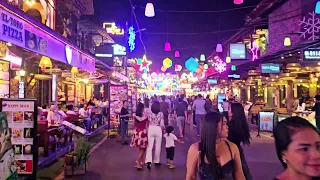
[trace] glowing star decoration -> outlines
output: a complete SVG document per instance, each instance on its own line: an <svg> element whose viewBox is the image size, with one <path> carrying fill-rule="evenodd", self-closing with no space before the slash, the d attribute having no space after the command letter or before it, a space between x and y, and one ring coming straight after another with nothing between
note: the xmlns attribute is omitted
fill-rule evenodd
<svg viewBox="0 0 320 180"><path fill-rule="evenodd" d="M136 34L132 25L129 29L129 33L128 31L129 35L128 43L130 50L131 53L135 48L135 42Z"/></svg>
<svg viewBox="0 0 320 180"><path fill-rule="evenodd" d="M146 55L144 55L142 59L141 66L140 64L140 69L139 70L144 72L145 73L149 72L149 67L152 63L152 62L147 60Z"/></svg>
<svg viewBox="0 0 320 180"><path fill-rule="evenodd" d="M216 60L214 64L215 70L220 73L224 72L225 70L226 72L226 64L227 63L223 62L220 58Z"/></svg>
<svg viewBox="0 0 320 180"><path fill-rule="evenodd" d="M256 42L255 40L253 43L253 47L251 49L252 57L252 61L256 61L254 60L258 59L259 47L257 43Z"/></svg>

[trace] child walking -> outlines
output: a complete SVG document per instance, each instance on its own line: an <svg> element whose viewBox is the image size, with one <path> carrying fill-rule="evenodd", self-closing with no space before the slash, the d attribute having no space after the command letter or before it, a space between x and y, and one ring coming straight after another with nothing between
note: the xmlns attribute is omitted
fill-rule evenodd
<svg viewBox="0 0 320 180"><path fill-rule="evenodd" d="M166 130L166 134L164 134L164 138L166 139L166 152L167 164L170 169L176 168L175 167L173 164L174 155L175 151L175 141L176 141L183 144L184 142L178 139L172 132L174 131L174 127L172 126L167 126Z"/></svg>

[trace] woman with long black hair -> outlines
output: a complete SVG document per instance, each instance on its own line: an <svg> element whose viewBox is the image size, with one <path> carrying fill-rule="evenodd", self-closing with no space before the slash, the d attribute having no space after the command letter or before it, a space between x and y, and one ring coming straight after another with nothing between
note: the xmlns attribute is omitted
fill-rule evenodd
<svg viewBox="0 0 320 180"><path fill-rule="evenodd" d="M223 115L217 112L210 112L205 115L205 117L201 125L201 141L193 144L191 146L189 149L187 159L187 171L186 180L196 180L199 174L201 180L245 180L242 169L240 155L239 151L236 145L226 139L228 135L228 129L227 122Z"/></svg>
<svg viewBox="0 0 320 180"><path fill-rule="evenodd" d="M228 116L232 118L231 119L229 123L228 122L229 130L228 140L236 144L239 150L241 159L242 167L246 180L252 180L252 176L244 155L243 148L241 147L241 143L245 145L250 145L251 136L250 135L250 131L249 127L242 104L238 103L232 103L230 111Z"/></svg>
<svg viewBox="0 0 320 180"><path fill-rule="evenodd" d="M135 118L135 132L132 137L131 143L131 147L138 147L139 149L138 157L137 158L135 167L139 170L143 169L142 168L144 154L145 154L147 146L148 146L147 129L147 111L145 111L145 106L143 103L139 102L137 106Z"/></svg>

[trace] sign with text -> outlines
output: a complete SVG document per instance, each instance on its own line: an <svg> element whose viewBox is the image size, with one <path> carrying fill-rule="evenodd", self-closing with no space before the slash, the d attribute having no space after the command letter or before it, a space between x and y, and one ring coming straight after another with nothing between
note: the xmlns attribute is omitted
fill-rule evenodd
<svg viewBox="0 0 320 180"><path fill-rule="evenodd" d="M261 64L261 73L276 74L280 73L280 64L266 63L268 64Z"/></svg>
<svg viewBox="0 0 320 180"><path fill-rule="evenodd" d="M259 112L259 129L262 133L262 131L267 132L273 132L274 124L274 112Z"/></svg>
<svg viewBox="0 0 320 180"><path fill-rule="evenodd" d="M112 44L113 50L113 54L116 55L125 56L126 54L126 47L122 46L118 44L114 44L113 46Z"/></svg>
<svg viewBox="0 0 320 180"><path fill-rule="evenodd" d="M230 44L230 56L232 60L243 60L247 58L246 55L246 45L241 43L237 43L235 44Z"/></svg>
<svg viewBox="0 0 320 180"><path fill-rule="evenodd" d="M217 79L209 79L207 80L208 84L213 85L219 84L218 83Z"/></svg>
<svg viewBox="0 0 320 180"><path fill-rule="evenodd" d="M38 148L37 141L37 108L36 110L37 105L35 100L29 100L7 99L1 99L1 103L0 111L5 112L7 117L8 125L10 132L12 133L11 138L11 143L13 147L16 168L18 173L22 175L27 175L31 177L30 179L35 179L36 170L38 155L37 146Z"/></svg>
<svg viewBox="0 0 320 180"><path fill-rule="evenodd" d="M55 33L47 31L43 28L40 27L45 25L36 23L31 20L29 21L28 17L16 15L16 14L9 12L4 9L0 8L0 40L11 43L15 45L31 51L35 53L43 55L66 64L68 64L68 60L71 60L70 65L92 72L95 71L95 59L91 56L79 51L79 50L69 46L68 52L66 54L66 49L67 41L61 37L57 37ZM71 55L73 57L67 57L67 55Z"/></svg>
<svg viewBox="0 0 320 180"><path fill-rule="evenodd" d="M304 61L319 61L320 59L320 48L315 48L317 49L307 49L303 50L303 57Z"/></svg>
<svg viewBox="0 0 320 180"><path fill-rule="evenodd" d="M229 76L228 74L228 79L239 79L242 77L238 74L230 74Z"/></svg>

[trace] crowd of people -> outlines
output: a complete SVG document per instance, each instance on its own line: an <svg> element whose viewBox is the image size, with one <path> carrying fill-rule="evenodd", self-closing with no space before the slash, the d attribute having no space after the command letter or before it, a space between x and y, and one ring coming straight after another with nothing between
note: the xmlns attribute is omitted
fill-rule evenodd
<svg viewBox="0 0 320 180"><path fill-rule="evenodd" d="M165 139L166 156L168 168L175 168L174 164L175 142L183 143L184 131L185 125L192 125L196 127L196 135L200 137L199 141L191 145L188 151L186 180L194 180L198 177L203 180L253 180L252 176L246 160L242 146L249 146L251 142L250 130L244 108L244 105L238 102L233 99L225 100L221 103L222 113L219 112L217 101L203 98L202 95L188 99L183 95L179 95L173 98L163 96L159 98L155 96L140 101L137 107L136 114L133 115L135 120L135 132L132 137L130 146L139 148L139 152L137 157L135 166L138 170L142 170L144 165L150 170L153 162L156 166L160 165L160 156L162 139ZM317 179L316 177L320 176L320 139L318 130L306 120L298 117L291 117L282 121L275 127L274 134L276 148L278 157L285 169L275 180L292 180ZM177 124L179 137L174 134L174 128L168 120L174 116ZM154 155L151 150L155 147Z"/></svg>

